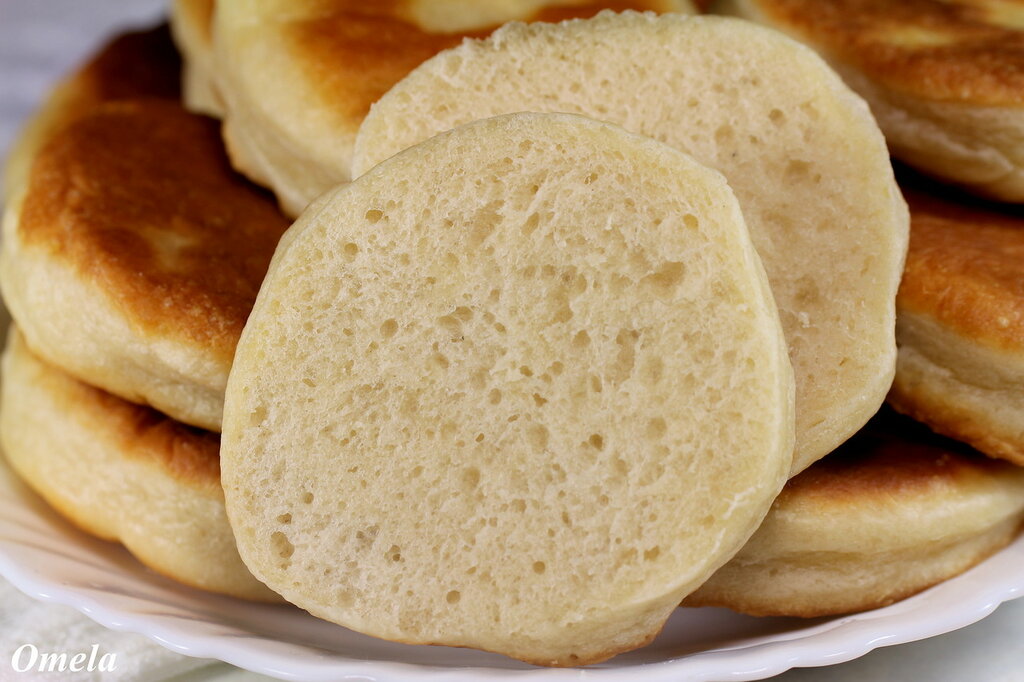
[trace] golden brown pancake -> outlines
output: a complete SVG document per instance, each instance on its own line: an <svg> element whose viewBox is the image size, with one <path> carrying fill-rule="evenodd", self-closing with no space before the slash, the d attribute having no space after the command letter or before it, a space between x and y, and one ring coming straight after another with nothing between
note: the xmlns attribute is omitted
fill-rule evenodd
<svg viewBox="0 0 1024 682"><path fill-rule="evenodd" d="M4 297L29 346L44 359L80 379L129 400L149 404L180 421L219 431L224 387L236 343L277 242L287 225L269 198L232 172L222 148L217 122L185 112L177 103L153 100L123 101L100 105L57 131L38 153L24 192L6 208L0 275Z"/></svg>
<svg viewBox="0 0 1024 682"><path fill-rule="evenodd" d="M238 555L225 512L219 472L219 436L186 426L149 409L127 402L78 381L32 356L15 328L11 329L3 362L2 410L0 414L0 436L5 456L22 478L73 524L102 539L122 542L138 559L160 574L199 588L245 598L272 601L281 599L250 574Z"/></svg>
<svg viewBox="0 0 1024 682"><path fill-rule="evenodd" d="M213 60L212 28L214 0L175 0L171 5L171 27L175 42L183 56L182 75L182 96L185 107L194 112L220 117L223 113L223 102L217 85Z"/></svg>
<svg viewBox="0 0 1024 682"><path fill-rule="evenodd" d="M877 608L907 597L965 571L1005 546L1017 535L1024 520L1024 469L980 455L962 444L937 436L913 421L884 410L854 438L787 484L765 521L746 546L685 602L686 606L722 606L753 615L814 617Z"/></svg>
<svg viewBox="0 0 1024 682"><path fill-rule="evenodd" d="M787 32L821 52L870 103L895 156L927 172L986 195L1012 202L1024 202L1024 31L1024 2L1017 0L737 0L715 2L714 10L745 16Z"/></svg>
<svg viewBox="0 0 1024 682"><path fill-rule="evenodd" d="M258 3L221 0L215 12L215 67L225 101L225 139L235 168L275 191L286 213L296 216L310 201L325 190L351 179L351 158L355 135L370 106L412 69L436 53L459 44L465 36L482 37L509 20L551 21L590 16L605 8L668 11L692 11L689 0L474 0L376 0L268 0Z"/></svg>
<svg viewBox="0 0 1024 682"><path fill-rule="evenodd" d="M896 409L924 422L938 432L967 442L984 453L1024 465L1024 210L962 197L939 198L939 193L949 196L949 190L905 175L902 183L912 214L911 240L905 274L898 296L897 340L900 347L895 381L888 400Z"/></svg>
<svg viewBox="0 0 1024 682"><path fill-rule="evenodd" d="M38 149L57 129L103 102L123 99L148 97L177 100L179 96L180 59L171 40L167 25L147 30L127 33L114 38L87 62L56 87L43 107L22 132L11 152L6 164L4 178L4 203L8 203L26 181L31 163Z"/></svg>

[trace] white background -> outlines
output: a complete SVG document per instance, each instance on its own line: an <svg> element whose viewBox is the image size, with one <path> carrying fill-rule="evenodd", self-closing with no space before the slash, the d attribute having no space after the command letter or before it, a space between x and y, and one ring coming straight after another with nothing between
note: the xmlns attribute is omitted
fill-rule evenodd
<svg viewBox="0 0 1024 682"><path fill-rule="evenodd" d="M53 81L84 57L112 31L120 27L144 26L155 22L164 14L164 0L0 0L0 151L4 156L20 126L42 99ZM855 661L828 668L794 670L775 678L780 682L885 682L889 681L984 682L1024 682L1024 599L1004 605L987 619L966 629L922 642L881 649ZM222 665L210 665L176 680L182 682L242 682L268 679ZM0 641L18 638L8 624L0 620ZM0 599L16 600L6 585L0 585ZM10 673L5 660L0 662L0 680L7 680ZM61 609L65 607L47 605L46 609ZM57 675L44 675L51 680Z"/></svg>

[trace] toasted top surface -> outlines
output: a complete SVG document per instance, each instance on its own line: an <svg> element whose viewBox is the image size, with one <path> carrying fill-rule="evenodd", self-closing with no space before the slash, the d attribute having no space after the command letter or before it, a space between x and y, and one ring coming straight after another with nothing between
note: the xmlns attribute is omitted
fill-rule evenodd
<svg viewBox="0 0 1024 682"><path fill-rule="evenodd" d="M141 460L158 467L171 477L197 488L218 492L220 484L219 451L220 437L216 434L182 424L150 408L129 402L79 381L37 359L27 347L17 329L12 327L8 339L5 381L28 382L46 391L78 418L89 422L97 436L117 443L117 452L126 459Z"/></svg>
<svg viewBox="0 0 1024 682"><path fill-rule="evenodd" d="M300 218L278 251L239 347L226 394L223 451L225 495L241 553L253 571L305 609L358 630L390 639L472 646L549 664L597 661L649 639L682 598L746 541L785 479L792 459L792 378L775 306L735 198L722 176L666 145L581 116L521 113L477 121L403 151L349 184L324 196Z"/></svg>
<svg viewBox="0 0 1024 682"><path fill-rule="evenodd" d="M287 225L271 200L231 171L221 144L218 126L213 120L188 114L178 104L152 100L107 103L62 128L40 151L33 166L16 234L26 249L39 249L68 265L110 297L143 333L200 345L228 363L277 242Z"/></svg>
<svg viewBox="0 0 1024 682"><path fill-rule="evenodd" d="M872 78L896 90L935 100L963 101L985 105L1024 105L1024 0L742 0L736 4L753 6L767 22L799 35L831 55L864 71Z"/></svg>
<svg viewBox="0 0 1024 682"><path fill-rule="evenodd" d="M1024 209L960 195L954 191L907 175L900 181L911 209L911 237L906 267L898 297L900 310L928 316L961 335L988 346L1018 352L1024 349ZM952 192L956 197L952 202L940 197L940 192L946 197Z"/></svg>
<svg viewBox="0 0 1024 682"><path fill-rule="evenodd" d="M965 445L933 433L925 426L884 408L865 428L835 451L790 481L777 500L776 505L790 509L797 507L839 509L846 507L868 508L910 503L913 499L928 498L951 494L992 477L1004 476L1018 471L1013 465L983 456Z"/></svg>
<svg viewBox="0 0 1024 682"><path fill-rule="evenodd" d="M127 33L114 38L93 57L61 83L18 138L4 167L4 194L8 199L23 186L35 155L41 145L57 130L102 102L122 99L152 97L177 101L180 95L179 78L181 65L179 56L171 40L168 28L164 25L145 31Z"/></svg>
<svg viewBox="0 0 1024 682"><path fill-rule="evenodd" d="M72 109L78 113L83 113L96 104L107 101L133 98L150 97L177 100L180 95L179 77L181 65L180 58L174 46L167 25L162 25L149 30L126 33L115 38L105 46L67 81L77 96Z"/></svg>
<svg viewBox="0 0 1024 682"><path fill-rule="evenodd" d="M687 0L515 0L510 2L453 0L306 0L300 2L263 3L259 10L263 22L279 22L281 34L271 39L281 40L301 77L316 85L316 93L337 125L354 133L372 104L404 76L421 63L442 50L455 46L466 36L483 37L505 21L560 21L567 18L591 16L605 8L665 11L686 11L690 6Z"/></svg>

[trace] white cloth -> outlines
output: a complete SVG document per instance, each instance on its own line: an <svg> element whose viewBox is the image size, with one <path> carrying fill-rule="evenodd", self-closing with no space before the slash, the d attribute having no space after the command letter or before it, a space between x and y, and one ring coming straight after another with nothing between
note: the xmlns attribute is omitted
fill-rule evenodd
<svg viewBox="0 0 1024 682"><path fill-rule="evenodd" d="M140 635L116 632L100 626L71 608L32 600L8 583L0 579L0 680L22 681L27 680L57 680L72 682L161 682L201 668L217 665L210 661L186 657L164 648ZM93 667L109 670L49 672L39 672L39 661L42 654L66 654L66 662L70 664L75 654L84 654L76 667L88 667L88 658L94 646Z"/></svg>

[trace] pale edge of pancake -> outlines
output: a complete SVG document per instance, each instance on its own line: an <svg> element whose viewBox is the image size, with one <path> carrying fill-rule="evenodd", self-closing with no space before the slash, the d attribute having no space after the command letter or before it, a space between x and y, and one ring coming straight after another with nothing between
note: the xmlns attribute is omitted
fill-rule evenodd
<svg viewBox="0 0 1024 682"><path fill-rule="evenodd" d="M173 0L170 9L170 25L173 39L183 58L182 83L182 96L185 107L193 112L219 118L224 115L224 105L213 64L213 46L203 33L209 33L209 27L200 26L196 22L201 21L202 3L195 0Z"/></svg>
<svg viewBox="0 0 1024 682"><path fill-rule="evenodd" d="M20 476L66 518L85 531L103 539L121 541L132 554L156 572L193 587L243 598L279 602L280 598L252 576L239 557L224 508L223 493L217 479L182 480L120 431L132 413L106 411L82 384L33 357L13 326L3 358L2 409L0 413L0 439L7 459ZM125 404L129 411L144 409Z"/></svg>
<svg viewBox="0 0 1024 682"><path fill-rule="evenodd" d="M896 378L887 400L895 409L924 423L937 432L966 442L983 453L1024 466L1024 358L966 339L925 315L901 309L897 324L899 350Z"/></svg>
<svg viewBox="0 0 1024 682"><path fill-rule="evenodd" d="M683 606L718 606L757 616L817 617L875 609L913 595L968 570L1011 542L1020 532L1024 518L1024 469L1007 468L998 473L968 474L948 485L917 487L909 484L898 497L861 489L859 498L841 496L822 503L823 496L790 495L781 497L751 540L734 558L684 601Z"/></svg>

